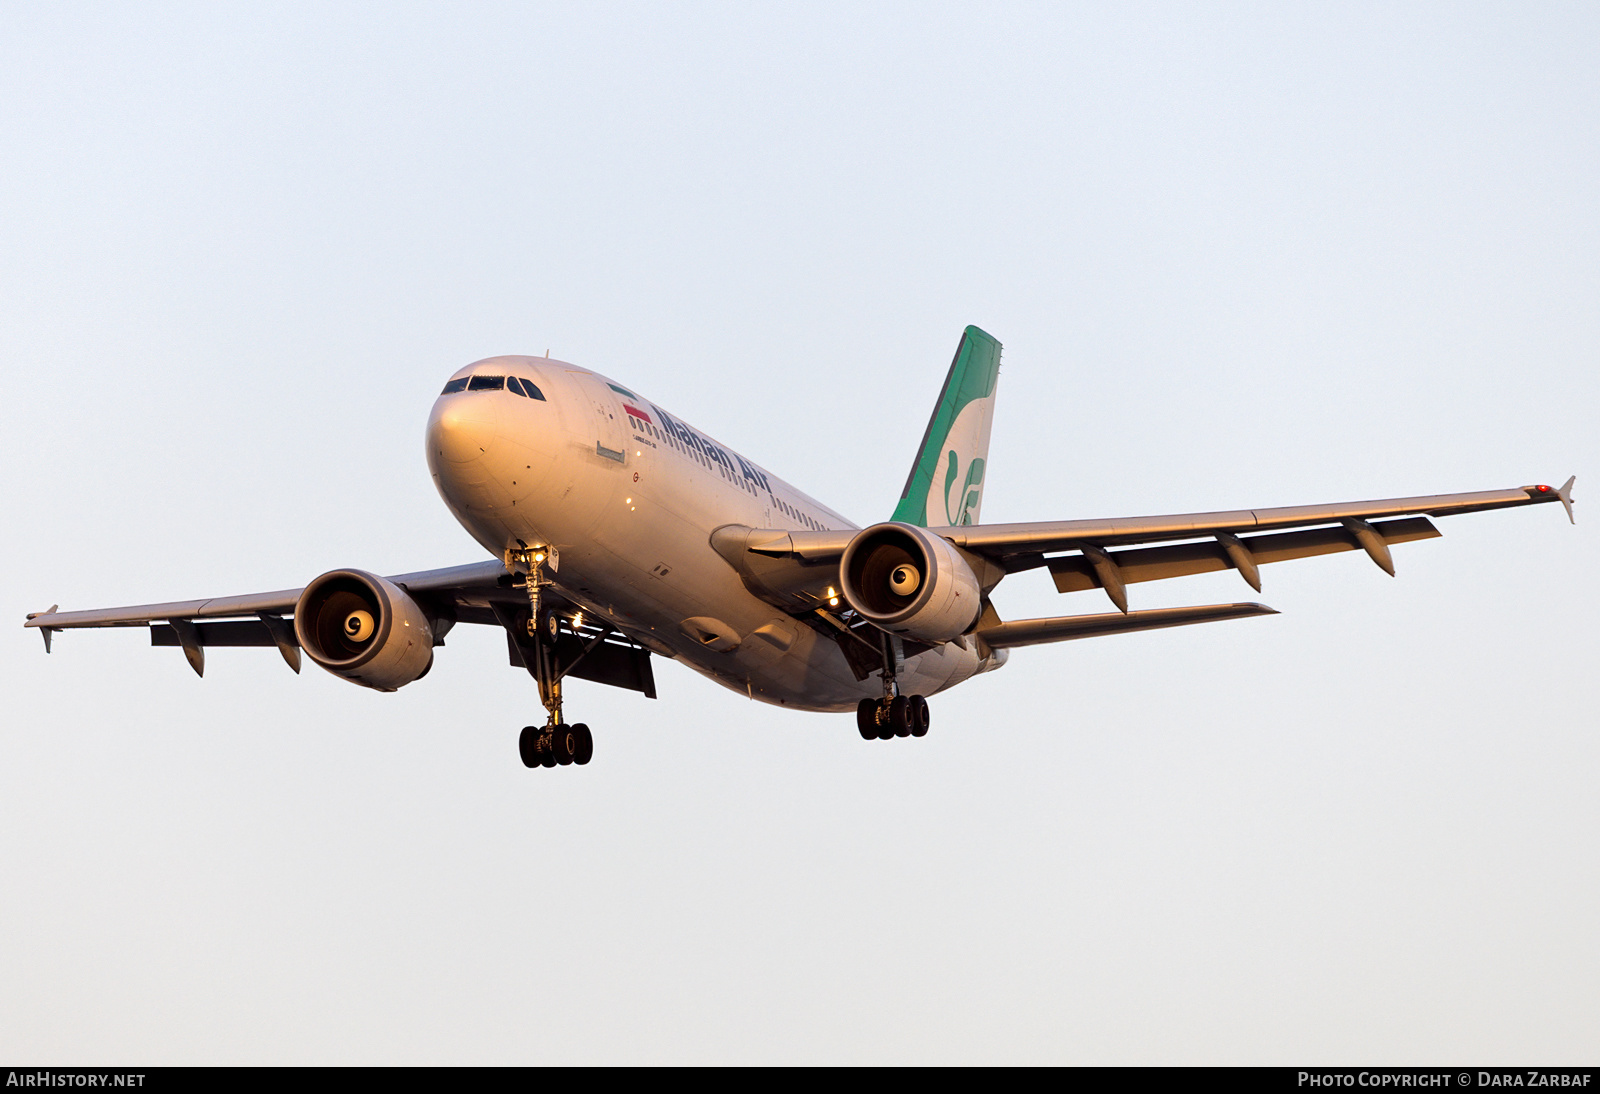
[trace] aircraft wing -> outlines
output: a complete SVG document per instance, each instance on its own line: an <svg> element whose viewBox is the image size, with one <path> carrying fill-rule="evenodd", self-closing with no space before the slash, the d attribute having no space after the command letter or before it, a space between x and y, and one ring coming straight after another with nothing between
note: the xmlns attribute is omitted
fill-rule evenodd
<svg viewBox="0 0 1600 1094"><path fill-rule="evenodd" d="M1364 550L1385 571L1394 574L1390 544L1439 536L1429 518L1555 502L1561 503L1571 519L1573 477L1559 488L1540 484L1508 489L1318 505L1104 519L940 527L928 529L965 551L986 592L1006 574L1047 566L1059 592L1100 587L1123 613L1127 613L1127 584L1234 568L1257 592L1261 588L1259 570L1261 564L1342 551ZM792 611L813 610L826 603L838 581L837 561L858 530L760 530L728 528L715 533L712 545L740 571L752 591Z"/></svg>
<svg viewBox="0 0 1600 1094"><path fill-rule="evenodd" d="M261 593L70 612L50 611L30 614L24 626L41 630L48 652L53 634L67 629L149 626L152 645L182 647L193 669L203 675L205 646L275 646L291 668L300 671L301 651L292 623L284 616L293 616L302 588ZM498 626L506 630L509 665L526 669L531 641L525 630L527 595L499 561L481 562L387 577L422 607L433 622L436 646L457 621ZM647 651L616 626L604 620L575 621L578 608L552 587L542 593L543 604L569 614L569 628L558 641L572 676L656 696Z"/></svg>
<svg viewBox="0 0 1600 1094"><path fill-rule="evenodd" d="M1236 534L1413 515L1444 516L1559 501L1565 505L1570 519L1572 478L1561 489L1540 485L1498 490L1345 503L1133 518L989 525L935 530L959 546L993 557L1012 557L1081 548L1084 544L1106 547L1201 537L1223 533Z"/></svg>
<svg viewBox="0 0 1600 1094"><path fill-rule="evenodd" d="M300 672L300 647L291 622L282 617L293 613L303 589L298 589L60 613L54 605L48 611L29 614L24 626L40 630L48 653L55 633L68 629L149 626L153 645L182 647L194 671L203 675L205 646L275 646L292 669ZM435 621L435 642L442 645L443 635L458 621L505 625L510 616L504 603L525 601L525 593L511 588L509 575L500 563L491 561L393 576L387 579L405 589Z"/></svg>

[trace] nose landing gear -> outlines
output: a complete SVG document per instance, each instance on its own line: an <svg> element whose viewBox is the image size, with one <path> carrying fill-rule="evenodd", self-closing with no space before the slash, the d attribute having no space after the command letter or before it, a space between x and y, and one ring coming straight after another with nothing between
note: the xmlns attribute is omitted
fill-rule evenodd
<svg viewBox="0 0 1600 1094"><path fill-rule="evenodd" d="M554 566L554 548L524 548L507 551L505 560L508 570L524 573L530 610L526 624L527 643L518 642L526 665L536 681L548 717L545 726L526 726L521 730L518 743L520 757L526 768L587 765L593 757L594 745L591 730L583 723L569 725L563 721L561 680L564 673L558 652L561 634L561 618L541 606L541 591L552 582L543 572L547 557Z"/></svg>

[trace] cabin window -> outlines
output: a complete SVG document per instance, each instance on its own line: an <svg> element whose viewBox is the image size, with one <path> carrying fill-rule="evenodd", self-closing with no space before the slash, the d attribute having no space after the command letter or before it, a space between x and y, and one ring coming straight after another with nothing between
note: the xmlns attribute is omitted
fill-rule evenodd
<svg viewBox="0 0 1600 1094"><path fill-rule="evenodd" d="M505 385L505 376L476 375L472 377L467 389L471 391L490 390L501 390Z"/></svg>
<svg viewBox="0 0 1600 1094"><path fill-rule="evenodd" d="M467 376L449 381L444 387L440 396L462 392L466 389L468 382Z"/></svg>

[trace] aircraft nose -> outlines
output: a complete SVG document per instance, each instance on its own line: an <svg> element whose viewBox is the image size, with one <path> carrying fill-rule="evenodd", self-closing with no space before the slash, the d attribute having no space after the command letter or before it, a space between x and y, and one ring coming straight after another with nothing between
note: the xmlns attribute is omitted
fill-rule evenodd
<svg viewBox="0 0 1600 1094"><path fill-rule="evenodd" d="M491 449L497 435L498 419L495 399L468 394L458 394L442 398L436 403L429 422L427 434L430 454L449 463L468 463L481 458Z"/></svg>

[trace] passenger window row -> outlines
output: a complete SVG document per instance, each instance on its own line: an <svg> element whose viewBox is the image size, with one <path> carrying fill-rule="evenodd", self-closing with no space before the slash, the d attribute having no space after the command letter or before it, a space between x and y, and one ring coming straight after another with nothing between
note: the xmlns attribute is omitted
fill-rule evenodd
<svg viewBox="0 0 1600 1094"><path fill-rule="evenodd" d="M476 375L468 377L462 377L448 381L440 396L453 394L468 390L475 391L507 389L523 397L544 401L546 400L539 388L530 381L523 378L485 375Z"/></svg>

